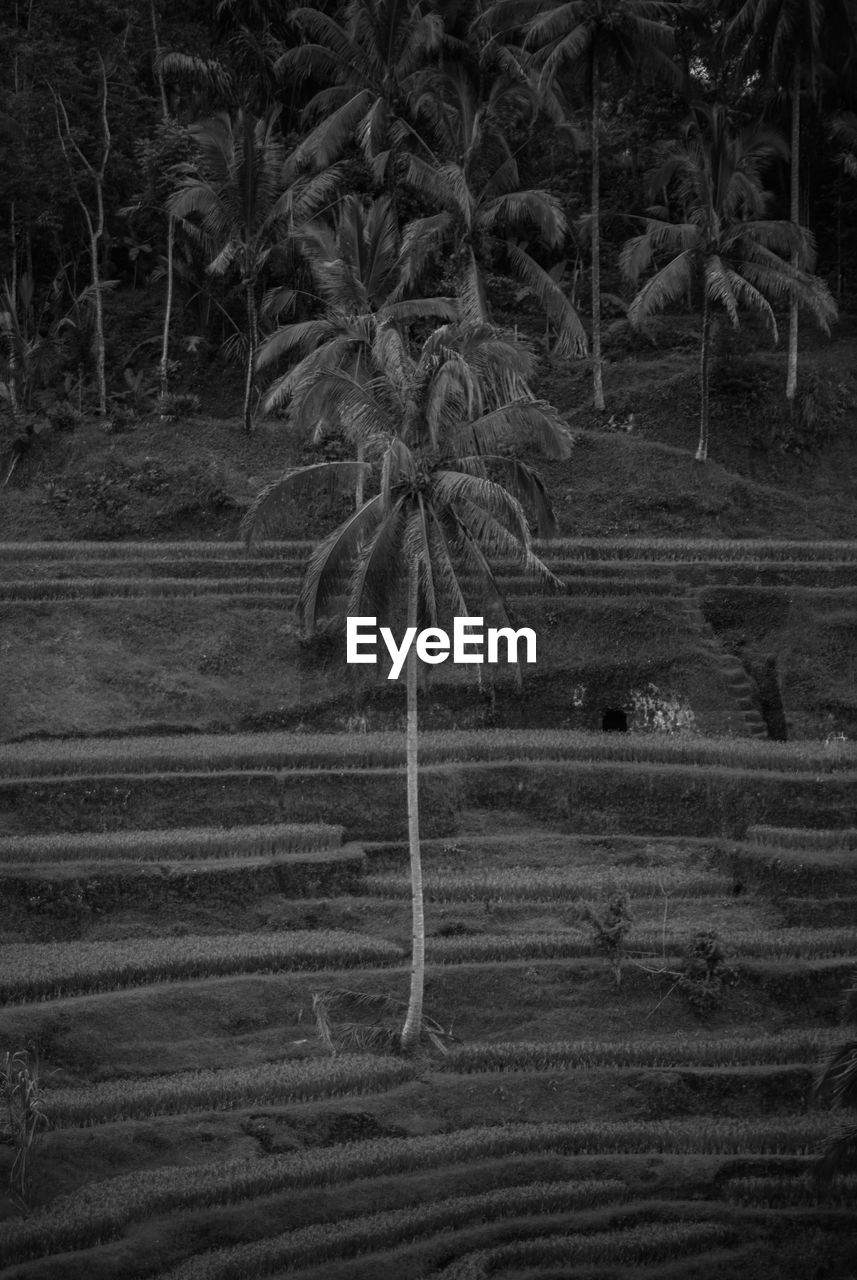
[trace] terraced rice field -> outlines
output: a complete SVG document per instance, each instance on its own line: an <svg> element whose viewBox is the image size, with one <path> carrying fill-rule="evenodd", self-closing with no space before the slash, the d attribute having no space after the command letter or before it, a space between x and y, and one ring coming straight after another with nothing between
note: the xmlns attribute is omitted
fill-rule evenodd
<svg viewBox="0 0 857 1280"><path fill-rule="evenodd" d="M852 744L678 735L451 730L424 735L422 784L427 952L426 1010L444 1034L407 1059L394 1051L409 974L410 910L401 741L395 733L194 735L6 743L0 750L0 1053L36 1045L47 1125L34 1146L31 1209L0 1196L0 1276L5 1280L241 1280L264 1276L317 1280L585 1279L850 1276L854 1272L854 1179L816 1184L812 1166L836 1119L809 1099L814 1071L846 1034L838 1024L839 1003L857 962L853 907L857 899L857 761ZM639 572L655 563L682 585L697 566L800 566L810 584L857 561L851 544L758 547L742 556L743 543L661 548L600 543L559 549L558 555ZM53 549L48 582L104 580L154 581L153 564L193 566L194 581L220 583L220 550L130 548ZM611 953L597 927L614 900L629 913L622 948ZM20 581L48 554L19 548ZM11 1163L11 1149L0 1145L0 1178Z"/></svg>

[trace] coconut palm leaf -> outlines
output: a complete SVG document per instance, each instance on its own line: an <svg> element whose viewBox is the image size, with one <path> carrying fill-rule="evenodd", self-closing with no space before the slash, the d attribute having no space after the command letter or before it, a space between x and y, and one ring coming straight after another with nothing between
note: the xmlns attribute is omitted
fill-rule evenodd
<svg viewBox="0 0 857 1280"><path fill-rule="evenodd" d="M331 498L353 482L359 472L366 469L366 464L350 461L313 464L289 471L279 479L265 486L254 499L242 520L241 532L250 547L258 539L273 536L281 527L284 513L292 503L300 503L310 496L317 497L319 493Z"/></svg>
<svg viewBox="0 0 857 1280"><path fill-rule="evenodd" d="M534 295L542 309L557 331L557 352L564 356L585 354L588 348L588 340L579 316L556 280L546 271L519 245L510 242L507 247L509 256L518 277Z"/></svg>

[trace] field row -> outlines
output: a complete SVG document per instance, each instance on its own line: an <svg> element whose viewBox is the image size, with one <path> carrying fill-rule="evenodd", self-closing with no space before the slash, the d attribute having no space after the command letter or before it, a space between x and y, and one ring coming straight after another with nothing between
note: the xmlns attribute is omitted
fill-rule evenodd
<svg viewBox="0 0 857 1280"><path fill-rule="evenodd" d="M524 1124L514 1123L419 1137L373 1139L326 1148L184 1167L174 1166L143 1170L87 1185L25 1218L0 1224L0 1252L9 1263L69 1249L79 1249L118 1235L129 1223L197 1207L231 1203L287 1190L346 1183L357 1179L409 1174L423 1169L530 1154L593 1155L661 1153L711 1155L811 1155L830 1129L827 1115L754 1120L732 1120L703 1116L688 1120L631 1121L615 1123Z"/></svg>
<svg viewBox="0 0 857 1280"><path fill-rule="evenodd" d="M251 1066L189 1071L140 1079L112 1080L74 1088L48 1088L43 1096L51 1128L81 1127L129 1119L250 1106L302 1103L313 1099L380 1092L417 1077L425 1068L418 1062L401 1058L352 1054L330 1058L293 1059ZM647 1037L627 1042L568 1041L564 1042L520 1042L453 1045L433 1069L445 1073L472 1075L501 1072L541 1072L578 1070L677 1069L681 1068L710 1069L774 1066L814 1065L841 1041L837 1033L819 1030L741 1039L691 1041L670 1037Z"/></svg>
<svg viewBox="0 0 857 1280"><path fill-rule="evenodd" d="M181 771L209 771L230 769L369 768L403 764L404 747L401 733L385 731L369 733L290 733L278 732L97 739L67 739L60 742L27 742L0 746L0 777L17 778ZM761 770L783 773L836 773L857 769L857 742L779 742L767 740L628 733L603 734L564 730L431 730L420 735L420 759L423 764L453 762L602 761Z"/></svg>
<svg viewBox="0 0 857 1280"><path fill-rule="evenodd" d="M153 983L243 973L280 972L401 963L403 956L401 948L385 940L340 930L293 930L284 932L201 935L161 938L137 938L117 942L15 943L0 947L0 1003L47 999Z"/></svg>
<svg viewBox="0 0 857 1280"><path fill-rule="evenodd" d="M732 893L732 880L722 874L697 870L691 863L687 867L631 866L600 870L589 866L564 870L527 866L478 872L437 870L430 866L430 857L424 860L424 900L435 902L571 902L600 896L609 891L623 891L634 897L655 898L666 896L686 898L717 897ZM366 875L360 886L361 894L388 899L409 899L411 892L410 878L403 873L386 872Z"/></svg>
<svg viewBox="0 0 857 1280"><path fill-rule="evenodd" d="M371 1253L428 1236L447 1234L477 1223L505 1222L504 1235L520 1217L562 1214L568 1230L568 1216L589 1209L622 1204L628 1200L627 1188L619 1181L595 1181L525 1185L468 1196L459 1196L411 1208L365 1214L336 1223L321 1223L200 1255L169 1272L163 1280L242 1280L246 1277L269 1275L278 1268L294 1269L309 1264ZM688 1248L705 1248L736 1239L736 1232L715 1224L654 1224L634 1228L566 1237L563 1261L636 1261L644 1257L671 1256ZM498 1262L526 1260L529 1249L506 1245L482 1255L471 1254L463 1271L458 1263L441 1275L462 1277L481 1274L470 1269L483 1256L493 1272Z"/></svg>
<svg viewBox="0 0 857 1280"><path fill-rule="evenodd" d="M119 832L92 832L0 837L0 864L37 863L136 861L178 861L220 858L226 859L274 857L286 854L306 854L336 849L342 844L343 826L323 823L282 823L239 826L228 828L205 827Z"/></svg>
<svg viewBox="0 0 857 1280"><path fill-rule="evenodd" d="M823 892L838 893L857 886L857 852L850 848L819 847L806 849L740 842L733 845L724 845L719 858L737 876L744 876L759 883L764 890L780 893Z"/></svg>
<svg viewBox="0 0 857 1280"><path fill-rule="evenodd" d="M750 826L747 831L746 840L747 844L756 844L767 848L772 845L777 851L786 849L804 852L817 851L836 851L849 850L857 853L857 828L852 828L833 830L817 830L802 828L791 828L771 826L758 824Z"/></svg>
<svg viewBox="0 0 857 1280"><path fill-rule="evenodd" d="M402 948L385 939L338 930L294 930L286 932L215 934L102 942L14 943L0 947L0 1002L40 1000L147 984L244 973L283 972L402 964L405 958ZM600 955L590 930L568 929L561 932L468 935L427 939L426 962L436 965L546 960L587 960ZM721 939L727 954L736 960L791 958L806 961L856 955L857 941L853 928L796 928L764 929L750 926ZM624 944L630 956L676 958L686 951L692 932L650 928L631 931Z"/></svg>
<svg viewBox="0 0 857 1280"><path fill-rule="evenodd" d="M647 581L655 591L659 585L753 587L804 586L822 589L856 586L857 561L835 560L807 560L725 561L714 558L679 560L597 558L548 553L543 558L556 576L572 584L611 580L620 585ZM217 557L129 557L83 556L72 559L51 557L8 560L3 563L0 583L5 587L45 584L58 589L64 584L85 580L121 582L169 579L190 583L209 579L236 580L260 584L279 578L301 579L309 557L289 551L278 557L249 554ZM532 591L532 577L521 573L520 565L508 561L498 568L500 582L521 581Z"/></svg>
<svg viewBox="0 0 857 1280"><path fill-rule="evenodd" d="M632 538L587 538L560 538L536 542L537 550L551 558L622 560L626 559L680 561L709 560L713 562L752 562L757 560L857 562L857 540L819 541L764 539ZM0 544L3 560L100 558L107 559L213 559L242 557L248 554L242 542L169 541L125 542L64 541L60 542L13 542ZM308 541L273 541L254 542L252 556L276 559L303 558L311 552L315 544Z"/></svg>

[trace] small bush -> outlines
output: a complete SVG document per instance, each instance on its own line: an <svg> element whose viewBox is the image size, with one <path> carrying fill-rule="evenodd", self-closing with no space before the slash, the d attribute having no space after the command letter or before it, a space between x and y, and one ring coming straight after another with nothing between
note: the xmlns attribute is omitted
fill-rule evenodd
<svg viewBox="0 0 857 1280"><path fill-rule="evenodd" d="M701 1016L707 1016L721 1004L725 988L737 982L737 973L727 962L723 945L717 933L712 930L702 930L693 935L686 949L678 987L694 1011Z"/></svg>
<svg viewBox="0 0 857 1280"><path fill-rule="evenodd" d="M199 396L189 393L169 393L158 398L156 408L158 414L162 420L171 422L199 413L201 405Z"/></svg>

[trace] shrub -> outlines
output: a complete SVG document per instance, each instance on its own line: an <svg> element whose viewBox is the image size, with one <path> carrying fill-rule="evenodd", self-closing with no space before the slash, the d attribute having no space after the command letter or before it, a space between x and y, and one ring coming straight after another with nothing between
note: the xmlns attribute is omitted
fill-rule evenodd
<svg viewBox="0 0 857 1280"><path fill-rule="evenodd" d="M722 1000L725 987L737 983L737 972L727 963L723 945L715 930L701 930L694 934L686 948L678 988L695 1012L701 1016L707 1016L717 1008Z"/></svg>

